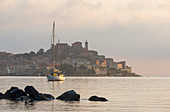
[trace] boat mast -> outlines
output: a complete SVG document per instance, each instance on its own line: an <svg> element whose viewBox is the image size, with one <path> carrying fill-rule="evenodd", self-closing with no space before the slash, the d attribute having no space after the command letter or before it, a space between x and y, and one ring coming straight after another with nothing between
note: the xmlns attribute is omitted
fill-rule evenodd
<svg viewBox="0 0 170 112"><path fill-rule="evenodd" d="M59 60L60 54L60 40L58 40L58 66L60 66L60 58Z"/></svg>
<svg viewBox="0 0 170 112"><path fill-rule="evenodd" d="M53 68L55 68L55 21L53 21Z"/></svg>

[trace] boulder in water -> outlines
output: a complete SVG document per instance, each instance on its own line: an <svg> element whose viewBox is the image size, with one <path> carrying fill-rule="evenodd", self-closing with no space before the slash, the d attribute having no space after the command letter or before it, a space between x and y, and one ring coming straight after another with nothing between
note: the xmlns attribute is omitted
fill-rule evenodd
<svg viewBox="0 0 170 112"><path fill-rule="evenodd" d="M88 100L93 101L108 101L106 98L102 97L95 96L91 96Z"/></svg>
<svg viewBox="0 0 170 112"><path fill-rule="evenodd" d="M22 90L17 87L11 87L10 89L6 91L5 95L6 99L13 100L15 100L19 97L23 96L27 96L27 94Z"/></svg>
<svg viewBox="0 0 170 112"><path fill-rule="evenodd" d="M5 99L6 98L4 94L0 92L0 99Z"/></svg>
<svg viewBox="0 0 170 112"><path fill-rule="evenodd" d="M16 101L32 101L32 99L28 96L23 96L16 98Z"/></svg>
<svg viewBox="0 0 170 112"><path fill-rule="evenodd" d="M35 97L35 100L45 100L49 101L50 100L54 100L55 99L54 96L53 96L49 94L44 94L40 93L39 95Z"/></svg>
<svg viewBox="0 0 170 112"><path fill-rule="evenodd" d="M11 90L12 91L16 89L20 89L17 87L11 87L10 89L5 92L5 95L7 99L10 97Z"/></svg>
<svg viewBox="0 0 170 112"><path fill-rule="evenodd" d="M57 99L65 101L80 101L80 95L75 92L74 90L69 90L71 91L68 91L64 93L55 99Z"/></svg>
<svg viewBox="0 0 170 112"><path fill-rule="evenodd" d="M32 86L26 86L25 89L24 89L27 94L32 98L34 98L39 95L39 92Z"/></svg>
<svg viewBox="0 0 170 112"><path fill-rule="evenodd" d="M52 95L48 94L44 94L40 93L32 86L27 86L25 87L25 91L28 95L29 93L30 98L32 98L34 100L40 100L38 101L45 100L54 100L55 99Z"/></svg>

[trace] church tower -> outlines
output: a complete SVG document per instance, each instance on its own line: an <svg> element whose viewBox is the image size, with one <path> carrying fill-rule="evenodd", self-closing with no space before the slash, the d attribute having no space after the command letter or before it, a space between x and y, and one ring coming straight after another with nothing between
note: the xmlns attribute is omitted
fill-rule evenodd
<svg viewBox="0 0 170 112"><path fill-rule="evenodd" d="M85 49L88 50L88 43L86 39L85 45Z"/></svg>

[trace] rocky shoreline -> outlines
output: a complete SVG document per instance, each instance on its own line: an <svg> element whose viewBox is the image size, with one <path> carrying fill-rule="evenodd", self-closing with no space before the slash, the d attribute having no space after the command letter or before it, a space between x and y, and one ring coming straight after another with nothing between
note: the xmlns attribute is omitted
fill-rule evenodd
<svg viewBox="0 0 170 112"><path fill-rule="evenodd" d="M50 94L42 93L38 92L33 86L27 86L23 89L25 90L20 89L17 87L12 87L4 93L4 94L0 92L0 99L4 99L14 101L23 101L26 103L24 104L29 104L34 102L37 101L49 101L57 99L57 100L68 101L80 101L80 94L78 94L73 90L67 91L59 96L55 98L54 96ZM92 101L109 101L106 98L102 97L94 96L92 96L87 100Z"/></svg>

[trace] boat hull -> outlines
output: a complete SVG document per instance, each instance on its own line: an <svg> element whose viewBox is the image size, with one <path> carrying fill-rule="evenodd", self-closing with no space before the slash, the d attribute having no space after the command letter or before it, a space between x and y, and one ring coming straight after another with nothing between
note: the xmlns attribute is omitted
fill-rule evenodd
<svg viewBox="0 0 170 112"><path fill-rule="evenodd" d="M47 75L48 82L49 81L64 81L65 79L65 77L59 76Z"/></svg>

